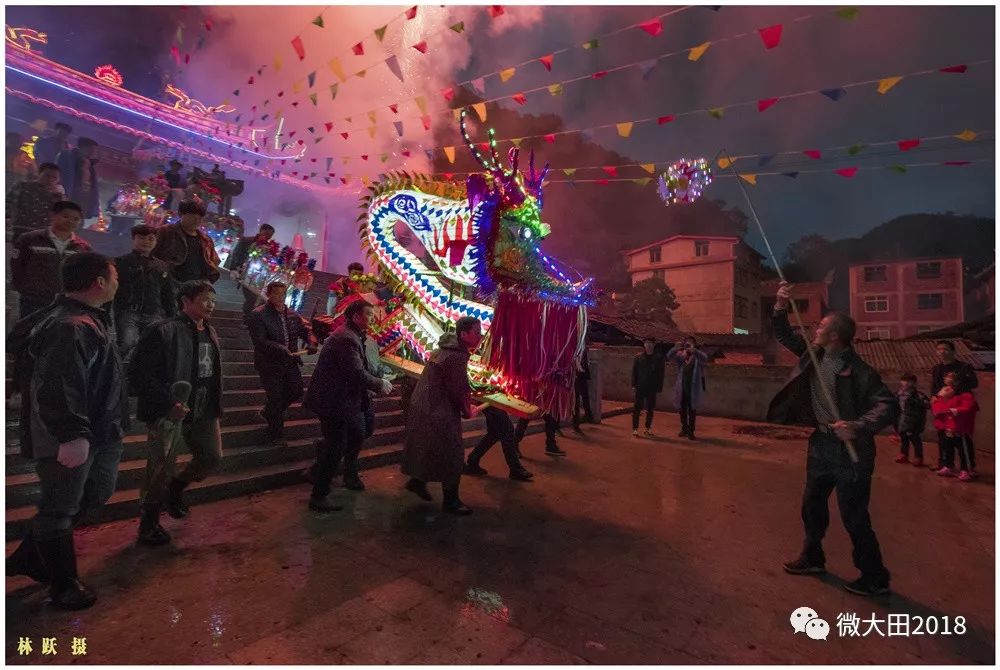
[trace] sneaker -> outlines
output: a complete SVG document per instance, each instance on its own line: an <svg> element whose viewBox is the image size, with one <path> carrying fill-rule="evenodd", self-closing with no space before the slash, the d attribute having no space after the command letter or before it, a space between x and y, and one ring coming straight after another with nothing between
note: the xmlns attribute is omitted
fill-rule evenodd
<svg viewBox="0 0 1000 670"><path fill-rule="evenodd" d="M824 562L815 562L802 555L796 560L783 564L783 568L787 573L796 575L815 574L823 574L826 572Z"/></svg>
<svg viewBox="0 0 1000 670"><path fill-rule="evenodd" d="M487 475L488 471L477 464L467 463L463 470L463 474L475 476L482 476Z"/></svg>
<svg viewBox="0 0 1000 670"><path fill-rule="evenodd" d="M964 482L969 482L974 479L974 475L968 471L964 470L958 474L958 480Z"/></svg>
<svg viewBox="0 0 1000 670"><path fill-rule="evenodd" d="M429 502L434 500L428 490L425 482L412 478L405 484L405 489L413 493L422 499Z"/></svg>
<svg viewBox="0 0 1000 670"><path fill-rule="evenodd" d="M509 479L516 481L527 482L533 481L533 474L523 468L519 470L511 471L509 475Z"/></svg>
<svg viewBox="0 0 1000 670"><path fill-rule="evenodd" d="M654 437L654 434L650 429L646 429L644 432L644 436L647 437Z"/></svg>
<svg viewBox="0 0 1000 670"><path fill-rule="evenodd" d="M854 581L844 585L845 590L855 594L869 597L888 594L890 590L887 582L880 582L864 577L862 577Z"/></svg>
<svg viewBox="0 0 1000 670"><path fill-rule="evenodd" d="M899 453L895 459L895 463L905 463L909 460L905 454Z"/></svg>
<svg viewBox="0 0 1000 670"><path fill-rule="evenodd" d="M343 510L343 506L334 504L328 497L319 498L311 497L309 503L309 509L318 512L325 513L339 511Z"/></svg>
<svg viewBox="0 0 1000 670"><path fill-rule="evenodd" d="M910 461L913 466L918 467L923 467L924 463L924 462L922 458L915 458Z"/></svg>
<svg viewBox="0 0 1000 670"><path fill-rule="evenodd" d="M567 456L566 452L560 448L556 445L546 446L545 453L553 456Z"/></svg>
<svg viewBox="0 0 1000 670"><path fill-rule="evenodd" d="M639 431L637 430L633 430L632 432L632 436L635 437L639 437Z"/></svg>
<svg viewBox="0 0 1000 670"><path fill-rule="evenodd" d="M956 474L955 470L946 466L944 466L935 472L938 476L947 477L952 477Z"/></svg>
<svg viewBox="0 0 1000 670"><path fill-rule="evenodd" d="M464 516L472 514L473 510L459 500L456 500L452 502L444 503L442 506L443 511L447 513L460 516Z"/></svg>

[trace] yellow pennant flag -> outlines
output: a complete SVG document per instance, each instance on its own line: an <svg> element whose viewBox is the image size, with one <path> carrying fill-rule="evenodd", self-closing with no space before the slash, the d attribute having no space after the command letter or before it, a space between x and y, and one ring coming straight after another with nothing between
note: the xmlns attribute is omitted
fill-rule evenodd
<svg viewBox="0 0 1000 670"><path fill-rule="evenodd" d="M367 115L373 125L376 121L376 112L373 110L369 110Z"/></svg>
<svg viewBox="0 0 1000 670"><path fill-rule="evenodd" d="M644 187L650 183L651 179L649 178L641 178L633 180L634 182L642 187Z"/></svg>
<svg viewBox="0 0 1000 670"><path fill-rule="evenodd" d="M549 92L552 96L557 96L562 94L563 90L562 84L553 84L547 87Z"/></svg>
<svg viewBox="0 0 1000 670"><path fill-rule="evenodd" d="M481 102L472 105L473 109L474 109L482 122L485 122L487 117L486 104L485 102Z"/></svg>
<svg viewBox="0 0 1000 670"><path fill-rule="evenodd" d="M359 78L364 78L366 74L367 70L361 70L354 75Z"/></svg>
<svg viewBox="0 0 1000 670"><path fill-rule="evenodd" d="M349 163L350 157L348 156L346 156L342 158L343 164L346 165Z"/></svg>
<svg viewBox="0 0 1000 670"><path fill-rule="evenodd" d="M688 60L693 62L699 60L704 54L710 46L711 42L705 42L700 45L689 50Z"/></svg>
<svg viewBox="0 0 1000 670"><path fill-rule="evenodd" d="M276 55L274 58L274 63L273 61L275 72L280 72L282 65L282 61L280 57Z"/></svg>
<svg viewBox="0 0 1000 670"><path fill-rule="evenodd" d="M361 180L363 185L367 187L372 183L367 175L362 175Z"/></svg>
<svg viewBox="0 0 1000 670"><path fill-rule="evenodd" d="M292 87L293 93L297 94L301 92L302 82L300 81L294 81Z"/></svg>
<svg viewBox="0 0 1000 670"><path fill-rule="evenodd" d="M499 74L501 81L505 83L511 78L513 77L517 69L512 67L500 71Z"/></svg>
<svg viewBox="0 0 1000 670"><path fill-rule="evenodd" d="M564 174L569 177L571 177L575 174L576 170L576 168L570 168L566 169L563 169Z"/></svg>
<svg viewBox="0 0 1000 670"><path fill-rule="evenodd" d="M735 163L737 159L732 159L728 157L720 157L717 162L720 169L725 169L729 167Z"/></svg>
<svg viewBox="0 0 1000 670"><path fill-rule="evenodd" d="M523 140L523 138L514 138L516 139L511 139L511 141L514 146L519 148Z"/></svg>
<svg viewBox="0 0 1000 670"><path fill-rule="evenodd" d="M745 181L755 186L757 182L757 174L744 174L742 173L738 176Z"/></svg>
<svg viewBox="0 0 1000 670"><path fill-rule="evenodd" d="M455 163L455 147L451 146L443 147L443 151L450 163Z"/></svg>
<svg viewBox="0 0 1000 670"><path fill-rule="evenodd" d="M964 131L954 136L955 138L960 139L964 141L971 141L977 138L977 133L969 129L965 129Z"/></svg>
<svg viewBox="0 0 1000 670"><path fill-rule="evenodd" d="M646 171L651 174L654 172L655 168L655 164L642 164L641 167Z"/></svg>
<svg viewBox="0 0 1000 670"><path fill-rule="evenodd" d="M368 128L368 133L371 138L374 138L376 133L376 126L372 126Z"/></svg>
<svg viewBox="0 0 1000 670"><path fill-rule="evenodd" d="M328 62L328 66L331 71L337 77L340 82L344 82L346 79L343 68L338 58L333 58Z"/></svg>
<svg viewBox="0 0 1000 670"><path fill-rule="evenodd" d="M616 124L616 126L619 136L627 138L631 134L633 126L633 122L624 122Z"/></svg>
<svg viewBox="0 0 1000 670"><path fill-rule="evenodd" d="M283 116L283 109L278 109L276 113L275 114L275 119L281 119Z"/></svg>
<svg viewBox="0 0 1000 670"><path fill-rule="evenodd" d="M417 96L414 100L422 114L426 115L426 99L422 96Z"/></svg>
<svg viewBox="0 0 1000 670"><path fill-rule="evenodd" d="M899 76L894 77L890 77L879 80L878 89L877 89L879 94L884 94L891 89L901 81L903 77Z"/></svg>

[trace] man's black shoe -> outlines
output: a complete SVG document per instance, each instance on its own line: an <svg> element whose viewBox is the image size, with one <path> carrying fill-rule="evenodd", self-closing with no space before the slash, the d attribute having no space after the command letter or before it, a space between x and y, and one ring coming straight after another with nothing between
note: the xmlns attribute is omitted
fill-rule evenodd
<svg viewBox="0 0 1000 670"><path fill-rule="evenodd" d="M509 475L509 479L516 481L529 482L533 481L533 476L530 472L525 469L511 471Z"/></svg>
<svg viewBox="0 0 1000 670"><path fill-rule="evenodd" d="M693 432L686 433L689 440L694 441L696 440L696 438Z"/></svg>
<svg viewBox="0 0 1000 670"><path fill-rule="evenodd" d="M581 435L585 434L584 433L580 427L579 425L575 425L574 427L573 425L573 430L576 434Z"/></svg>
<svg viewBox="0 0 1000 670"><path fill-rule="evenodd" d="M684 437L688 436L688 432L687 429L683 429L678 433L678 437Z"/></svg>
<svg viewBox="0 0 1000 670"><path fill-rule="evenodd" d="M362 480L358 477L344 477L344 486L348 489L354 491L365 491L365 486Z"/></svg>
<svg viewBox="0 0 1000 670"><path fill-rule="evenodd" d="M188 483L176 479L171 481L167 488L167 501L166 508L169 515L176 519L181 519L187 517L190 512L189 508L185 503L183 499L183 491L188 485Z"/></svg>
<svg viewBox="0 0 1000 670"><path fill-rule="evenodd" d="M29 530L18 547L10 557L6 559L6 576L25 575L37 582L45 584L50 583L50 578L37 547Z"/></svg>
<svg viewBox="0 0 1000 670"><path fill-rule="evenodd" d="M805 557L801 557L793 561L786 563L782 566L787 573L799 575L814 574L823 574L826 572L824 563L812 561Z"/></svg>
<svg viewBox="0 0 1000 670"><path fill-rule="evenodd" d="M483 476L488 474L488 471L483 468L477 464L467 463L463 470L463 474L475 476Z"/></svg>
<svg viewBox="0 0 1000 670"><path fill-rule="evenodd" d="M311 497L309 503L309 509L318 512L325 513L339 511L343 510L343 506L337 505L330 501L328 497L319 498Z"/></svg>
<svg viewBox="0 0 1000 670"><path fill-rule="evenodd" d="M160 525L160 510L159 506L150 505L143 509L138 531L137 543L149 546L161 546L167 544L171 541L171 535Z"/></svg>
<svg viewBox="0 0 1000 670"><path fill-rule="evenodd" d="M566 452L558 447L557 445L546 446L545 453L554 456L566 456Z"/></svg>
<svg viewBox="0 0 1000 670"><path fill-rule="evenodd" d="M461 516L469 515L472 514L472 509L467 506L459 500L442 504L443 511L450 514Z"/></svg>
<svg viewBox="0 0 1000 670"><path fill-rule="evenodd" d="M863 577L844 585L845 590L855 594L869 597L890 594L889 586L887 581L879 581L869 578Z"/></svg>
<svg viewBox="0 0 1000 670"><path fill-rule="evenodd" d="M433 498L428 490L425 482L414 478L411 478L405 485L406 490L410 491L422 499L429 502L433 501Z"/></svg>

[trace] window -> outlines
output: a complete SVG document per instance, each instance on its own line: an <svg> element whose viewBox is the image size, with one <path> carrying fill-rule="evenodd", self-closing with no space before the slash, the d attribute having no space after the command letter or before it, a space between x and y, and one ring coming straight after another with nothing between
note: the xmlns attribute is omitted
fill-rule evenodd
<svg viewBox="0 0 1000 670"><path fill-rule="evenodd" d="M918 279L934 279L942 277L941 262L924 262L916 264L916 275Z"/></svg>
<svg viewBox="0 0 1000 670"><path fill-rule="evenodd" d="M649 263L660 263L662 256L662 247L654 247L649 249Z"/></svg>
<svg viewBox="0 0 1000 670"><path fill-rule="evenodd" d="M741 296L735 296L734 301L734 314L736 318L741 318L746 319L748 316L749 301L745 298Z"/></svg>
<svg viewBox="0 0 1000 670"><path fill-rule="evenodd" d="M866 330L866 338L870 340L875 339L890 339L891 336L889 328L885 327L868 327Z"/></svg>
<svg viewBox="0 0 1000 670"><path fill-rule="evenodd" d="M707 256L709 252L709 241L695 241L694 245L695 247L695 256L698 257Z"/></svg>
<svg viewBox="0 0 1000 670"><path fill-rule="evenodd" d="M865 296L864 309L866 313L883 312L888 312L888 297L883 295L884 296Z"/></svg>
<svg viewBox="0 0 1000 670"><path fill-rule="evenodd" d="M737 267L735 271L735 283L739 286L743 286L747 287L750 286L750 275L747 269Z"/></svg>
<svg viewBox="0 0 1000 670"><path fill-rule="evenodd" d="M864 267L864 282L882 282L887 281L887 269L885 265L880 265L878 266L868 266Z"/></svg>
<svg viewBox="0 0 1000 670"><path fill-rule="evenodd" d="M920 310L932 310L941 309L943 305L943 296L939 293L935 293L931 294L918 294L917 299L917 308Z"/></svg>
<svg viewBox="0 0 1000 670"><path fill-rule="evenodd" d="M652 278L660 281L664 281L665 273L663 269L659 269L657 270L653 270L652 274Z"/></svg>

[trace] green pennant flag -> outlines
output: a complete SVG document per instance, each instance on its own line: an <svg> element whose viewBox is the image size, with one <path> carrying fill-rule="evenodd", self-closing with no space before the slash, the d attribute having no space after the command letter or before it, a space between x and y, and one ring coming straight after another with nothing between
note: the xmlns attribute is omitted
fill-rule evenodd
<svg viewBox="0 0 1000 670"><path fill-rule="evenodd" d="M315 93L309 93L309 98L313 105L316 106L317 104L317 94Z"/></svg>
<svg viewBox="0 0 1000 670"><path fill-rule="evenodd" d="M389 157L388 154L383 153L383 154L380 155L380 160L383 164L384 163L388 160Z"/></svg>
<svg viewBox="0 0 1000 670"><path fill-rule="evenodd" d="M590 50L595 49L599 47L599 43L598 39L593 39L589 41L582 44L582 48Z"/></svg>
<svg viewBox="0 0 1000 670"><path fill-rule="evenodd" d="M853 156L859 153L863 150L867 148L867 145L858 143L860 144L855 144L849 147L847 151L849 155Z"/></svg>
<svg viewBox="0 0 1000 670"><path fill-rule="evenodd" d="M381 42L383 41L384 37L387 27L387 25L383 25L383 26L374 30L374 33L377 39Z"/></svg>
<svg viewBox="0 0 1000 670"><path fill-rule="evenodd" d="M893 165L888 167L888 169L901 174L907 174L907 167L903 165Z"/></svg>
<svg viewBox="0 0 1000 670"><path fill-rule="evenodd" d="M717 108L713 108L708 110L709 114L716 119L721 119L724 114L724 108L721 107Z"/></svg>
<svg viewBox="0 0 1000 670"><path fill-rule="evenodd" d="M650 183L651 179L651 178L646 177L648 178L642 178L634 179L633 182L638 185L642 187L646 186Z"/></svg>
<svg viewBox="0 0 1000 670"><path fill-rule="evenodd" d="M324 22L322 16L323 15L319 15L311 21L313 24L321 28L325 27L324 26Z"/></svg>
<svg viewBox="0 0 1000 670"><path fill-rule="evenodd" d="M449 28L460 35L464 30L464 22L459 22L449 27Z"/></svg>
<svg viewBox="0 0 1000 670"><path fill-rule="evenodd" d="M331 84L330 86L331 100L335 100L338 90L338 84Z"/></svg>
<svg viewBox="0 0 1000 670"><path fill-rule="evenodd" d="M564 174L568 177L572 177L575 173L576 172L576 168L570 168L566 169L563 169Z"/></svg>
<svg viewBox="0 0 1000 670"><path fill-rule="evenodd" d="M844 7L836 10L835 14L839 17L846 20L852 20L857 17L860 12L859 8L855 7Z"/></svg>

